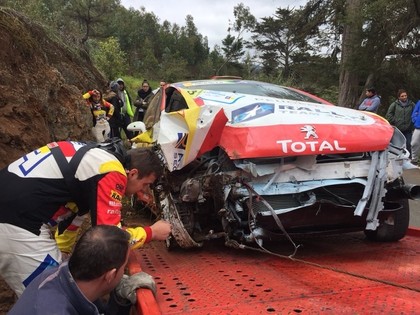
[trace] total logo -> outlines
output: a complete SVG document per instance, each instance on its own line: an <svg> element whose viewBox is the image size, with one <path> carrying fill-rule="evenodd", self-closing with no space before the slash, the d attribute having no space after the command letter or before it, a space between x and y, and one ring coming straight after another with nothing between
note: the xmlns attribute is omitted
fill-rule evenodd
<svg viewBox="0 0 420 315"><path fill-rule="evenodd" d="M306 125L302 127L301 126L300 131L305 134L304 139L309 141L296 141L289 139L275 141L281 145L281 149L283 153L291 153L289 152L297 153L301 153L306 151L315 152L330 152L345 151L348 149L345 147L341 147L338 140L334 140L331 142L326 140L322 141L314 140L309 140L310 138L314 139L318 139L315 127L310 125Z"/></svg>

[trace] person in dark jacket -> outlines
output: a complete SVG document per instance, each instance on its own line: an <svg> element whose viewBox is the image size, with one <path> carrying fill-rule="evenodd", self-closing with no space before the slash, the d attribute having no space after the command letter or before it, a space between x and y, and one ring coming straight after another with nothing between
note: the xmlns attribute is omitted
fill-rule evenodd
<svg viewBox="0 0 420 315"><path fill-rule="evenodd" d="M411 117L415 104L414 102L408 99L408 95L406 90L400 89L397 93L397 100L390 105L386 114L386 118L389 122L392 125L399 129L404 135L406 139L406 148L411 155L411 144L412 134L414 129L414 125L411 119Z"/></svg>
<svg viewBox="0 0 420 315"><path fill-rule="evenodd" d="M119 88L119 84L113 80L109 85L109 89L105 95L104 93L104 99L110 103L114 106L114 112L113 116L109 119L110 131L110 138L117 137L121 139L121 133L120 128L124 127L124 122L123 118L121 114L123 106L123 103L118 94Z"/></svg>
<svg viewBox="0 0 420 315"><path fill-rule="evenodd" d="M8 314L12 315L77 314L83 315L116 314L129 314L132 303L136 303L136 289L140 287L148 288L156 292L156 285L152 277L146 273L140 272L129 277L124 275L124 271L129 255L129 233L115 226L99 225L87 230L81 237L68 261L63 263L58 267L48 269L39 275L25 290ZM108 303L104 303L100 299L111 292Z"/></svg>
<svg viewBox="0 0 420 315"><path fill-rule="evenodd" d="M137 94L137 98L134 104L136 108L134 116L134 121L143 121L145 111L146 111L149 99L153 94L152 89L149 84L147 80L143 80L141 88L138 90Z"/></svg>

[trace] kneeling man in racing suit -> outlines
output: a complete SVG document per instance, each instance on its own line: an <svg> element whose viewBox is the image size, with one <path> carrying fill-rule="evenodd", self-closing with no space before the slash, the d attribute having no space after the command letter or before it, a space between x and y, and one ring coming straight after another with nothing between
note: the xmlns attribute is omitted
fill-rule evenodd
<svg viewBox="0 0 420 315"><path fill-rule="evenodd" d="M27 285L46 268L58 265L63 258L51 231L51 227L55 218L64 219L59 230L64 231L76 216L90 215L92 225L113 225L120 226L122 201L124 195L129 196L145 189L161 175L163 170L162 164L156 153L150 149L136 149L125 152L121 142L114 142L93 145L79 142L63 141L48 144L18 159L0 171L0 181L2 188L2 198L0 198L0 274L19 297ZM127 228L133 248L137 248L151 240L166 240L171 230L171 225L161 219L149 227ZM63 206L75 203L72 212L69 208L67 216L62 213ZM59 208L60 216L55 215Z"/></svg>

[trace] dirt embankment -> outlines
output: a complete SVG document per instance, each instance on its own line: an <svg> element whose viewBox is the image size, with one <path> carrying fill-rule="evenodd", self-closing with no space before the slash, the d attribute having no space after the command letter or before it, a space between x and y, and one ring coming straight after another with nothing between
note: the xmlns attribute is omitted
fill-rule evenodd
<svg viewBox="0 0 420 315"><path fill-rule="evenodd" d="M105 86L106 80L91 63L86 53L71 46L70 42L57 37L52 30L48 30L15 11L0 7L0 164L0 169L22 155L49 142L68 139L75 140L91 140L90 130L91 126L91 114L81 97L83 91L94 88L101 88ZM14 294L0 278L0 314L6 314L9 309L14 302Z"/></svg>
<svg viewBox="0 0 420 315"><path fill-rule="evenodd" d="M70 139L75 140L85 140L90 139L91 114L81 97L82 92L88 89L105 87L106 79L92 65L88 56L84 51L71 46L69 41L56 37L51 30L47 30L40 25L12 10L0 7L0 77L0 168L24 154L51 141Z"/></svg>

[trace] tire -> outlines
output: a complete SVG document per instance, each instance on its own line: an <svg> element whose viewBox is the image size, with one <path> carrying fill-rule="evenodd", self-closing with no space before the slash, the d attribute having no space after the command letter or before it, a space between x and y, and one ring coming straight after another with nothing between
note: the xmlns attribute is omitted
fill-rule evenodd
<svg viewBox="0 0 420 315"><path fill-rule="evenodd" d="M380 223L376 231L368 230L364 231L366 236L369 240L381 242L393 242L397 241L401 239L405 236L409 226L409 203L408 199L400 200L401 204L401 208L393 212L390 212L388 216L380 220Z"/></svg>
<svg viewBox="0 0 420 315"><path fill-rule="evenodd" d="M168 251L172 251L180 248L179 244L176 241L171 234L165 241L165 244Z"/></svg>

